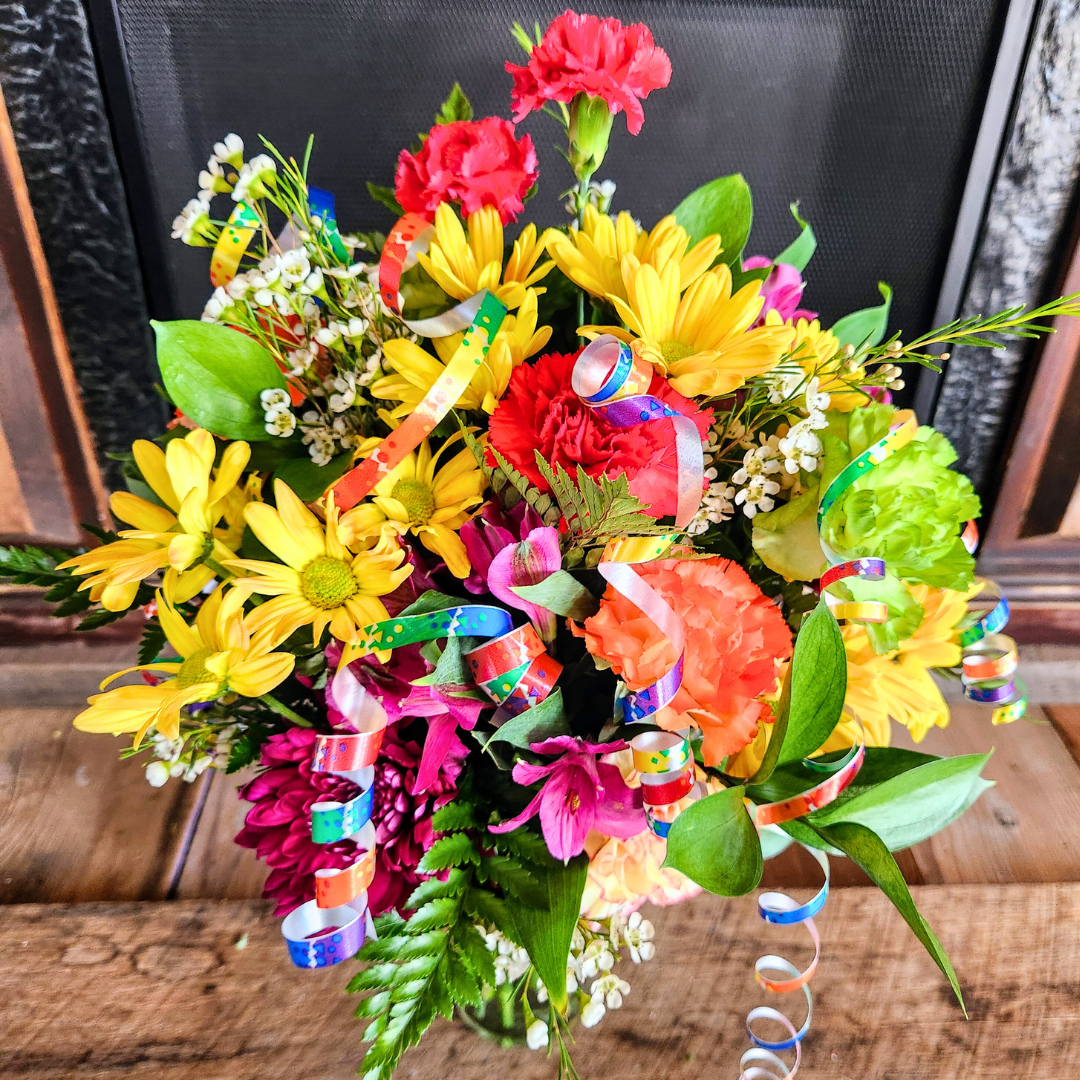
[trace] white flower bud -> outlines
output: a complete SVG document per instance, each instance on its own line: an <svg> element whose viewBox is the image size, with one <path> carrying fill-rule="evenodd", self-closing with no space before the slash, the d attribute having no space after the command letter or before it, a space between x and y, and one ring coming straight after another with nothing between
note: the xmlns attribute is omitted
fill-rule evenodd
<svg viewBox="0 0 1080 1080"><path fill-rule="evenodd" d="M159 788L165 784L170 776L170 768L164 761L156 760L149 763L145 769L145 776L147 781L152 787Z"/></svg>
<svg viewBox="0 0 1080 1080"><path fill-rule="evenodd" d="M538 1050L547 1047L549 1043L549 1034L547 1024L543 1021L538 1019L528 1026L526 1034L526 1040L528 1048L532 1050Z"/></svg>

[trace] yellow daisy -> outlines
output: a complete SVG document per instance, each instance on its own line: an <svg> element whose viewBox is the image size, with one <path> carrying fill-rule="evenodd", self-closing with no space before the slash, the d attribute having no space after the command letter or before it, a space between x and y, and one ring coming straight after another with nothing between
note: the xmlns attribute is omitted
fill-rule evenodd
<svg viewBox="0 0 1080 1080"><path fill-rule="evenodd" d="M427 439L375 486L373 499L350 510L340 519L339 534L349 545L377 536L413 534L428 548L443 559L451 573L462 579L469 575L471 567L465 546L456 531L473 515L468 511L482 503L487 480L467 447L437 469L440 456L453 443L451 438L433 455Z"/></svg>
<svg viewBox="0 0 1080 1080"><path fill-rule="evenodd" d="M702 275L684 293L679 264L669 260L660 272L629 254L621 263L627 299L608 294L626 327L588 326L580 329L587 337L608 333L635 344L642 356L668 376L674 389L688 397L719 396L733 392L750 376L761 374L775 367L789 347L793 332L789 326L766 326L750 329L764 302L754 281L732 295L731 271L723 264Z"/></svg>
<svg viewBox="0 0 1080 1080"><path fill-rule="evenodd" d="M493 412L499 400L505 393L512 373L527 357L536 354L547 344L552 332L551 326L537 327L537 290L527 287L524 299L515 313L506 316L487 354L478 366L468 386L454 404L461 409ZM384 344L384 354L388 365L396 373L374 381L369 388L374 397L402 402L390 414L396 418L408 416L442 374L462 341L463 332L432 340L439 357L433 356L415 343L404 338L389 339Z"/></svg>
<svg viewBox="0 0 1080 1080"><path fill-rule="evenodd" d="M179 736L180 711L185 705L215 700L229 692L253 699L266 694L289 675L296 659L290 654L272 653L273 644L267 632L252 634L243 617L243 607L247 594L242 590L219 587L203 602L193 625L189 626L162 592L157 593L158 618L168 641L178 655L176 660L160 660L116 673L101 684L101 690L118 677L136 670L156 670L170 675L156 686L142 685L123 686L89 698L89 707L74 719L74 727L87 732L134 733L136 748L151 726L171 740Z"/></svg>
<svg viewBox="0 0 1080 1080"><path fill-rule="evenodd" d="M901 642L898 649L891 653L878 655L871 650L865 629L853 623L842 628L848 659L848 685L846 702L866 725L887 725L889 717L907 727L915 741L920 741L933 726L946 726L949 721L949 709L930 673L931 668L955 666L960 663L961 652L955 628L966 612L968 599L978 588L966 592L938 589L923 585L909 585L910 592L926 611L923 622L912 637Z"/></svg>
<svg viewBox="0 0 1080 1080"><path fill-rule="evenodd" d="M158 445L141 439L133 444L133 453L143 477L166 506L158 506L127 491L112 494L109 507L116 518L136 528L119 532L120 540L94 549L65 562L58 568L92 576L79 587L110 611L122 611L131 606L141 581L166 567L164 590L176 602L184 602L195 595L221 572L206 564L233 558L244 528L237 527L247 495L236 486L251 455L246 442L234 442L227 447L215 474L215 441L207 431L198 429L181 438L170 440L164 453Z"/></svg>
<svg viewBox="0 0 1080 1080"><path fill-rule="evenodd" d="M659 273L670 261L679 265L681 288L685 289L707 271L721 251L721 237L715 234L706 237L689 250L689 234L679 226L672 214L664 218L650 232L646 232L624 211L615 219L599 212L591 203L585 209L582 227L571 226L568 236L554 231L548 238L547 248L561 271L584 290L595 296L603 298L614 296L627 301L622 269L623 258L632 254L642 265L650 265Z"/></svg>
<svg viewBox="0 0 1080 1080"><path fill-rule="evenodd" d="M285 564L242 559L229 561L229 569L257 576L237 578L236 586L272 598L247 615L252 631L270 630L275 646L302 626L312 625L313 644L317 646L327 626L334 637L346 643L356 641L358 628L389 618L383 603L377 598L393 591L412 573L412 565L401 566L406 554L392 538L385 535L375 547L352 554L339 536L338 509L331 499L328 504L325 526L280 479L275 481L276 509L264 503L250 503L244 513L255 536Z"/></svg>
<svg viewBox="0 0 1080 1080"><path fill-rule="evenodd" d="M551 260L537 265L553 230L549 230L538 241L536 226L530 223L519 235L504 269L503 264L504 246L502 221L495 207L485 207L468 217L463 225L449 204L443 202L435 213L435 234L427 253L418 255L420 264L448 295L458 300L466 300L484 288L493 294L512 312L524 302L527 288L544 278L555 265Z"/></svg>
<svg viewBox="0 0 1080 1080"><path fill-rule="evenodd" d="M765 325L769 327L786 326L794 332L789 350L791 359L810 377L819 378L818 392L831 394L830 408L846 413L865 404L868 399L868 395L854 388L866 374L862 366L846 372L843 366L846 360L840 350L840 343L831 331L822 329L818 320L809 321L802 319L784 321L774 309L766 314Z"/></svg>

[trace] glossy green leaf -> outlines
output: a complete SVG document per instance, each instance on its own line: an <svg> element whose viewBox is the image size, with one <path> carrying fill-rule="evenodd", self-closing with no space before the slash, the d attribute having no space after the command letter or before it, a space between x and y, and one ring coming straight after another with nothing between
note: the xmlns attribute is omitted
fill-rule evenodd
<svg viewBox="0 0 1080 1080"><path fill-rule="evenodd" d="M846 799L847 792L830 805L809 816L812 825L827 825L843 822L858 823L874 831L890 850L898 850L916 844L940 831L957 818L991 783L981 779L980 773L990 757L989 753L938 759L902 773Z"/></svg>
<svg viewBox="0 0 1080 1080"><path fill-rule="evenodd" d="M881 839L866 826L853 822L843 822L824 827L813 827L819 835L858 864L893 903L948 980L966 1016L967 1012L955 972L945 950L927 922L918 911L905 881L892 855Z"/></svg>
<svg viewBox="0 0 1080 1080"><path fill-rule="evenodd" d="M520 938L537 972L547 988L552 1003L564 1017L567 1009L566 970L572 936L577 923L588 870L588 857L581 855L558 867L550 869L537 867L532 870L547 889L547 910L519 905L512 907L514 921Z"/></svg>
<svg viewBox="0 0 1080 1080"><path fill-rule="evenodd" d="M571 733L565 715L561 689L557 688L543 701L502 724L486 742L484 748L493 743L504 742L525 750L530 744L558 735Z"/></svg>
<svg viewBox="0 0 1080 1080"><path fill-rule="evenodd" d="M400 612L400 616L409 616L451 609L468 602L457 596L442 593L436 590L427 590L417 600Z"/></svg>
<svg viewBox="0 0 1080 1080"><path fill-rule="evenodd" d="M287 389L287 383L272 355L255 340L247 335L222 325L192 320L166 322L151 321L156 335L158 365L165 388L174 404L190 419L212 433L226 438L260 442L275 438L267 432L260 395L266 388Z"/></svg>
<svg viewBox="0 0 1080 1080"><path fill-rule="evenodd" d="M278 467L274 474L274 480L282 480L297 496L302 502L311 503L318 499L352 467L352 452L346 452L336 456L325 465L318 467L310 457L290 461Z"/></svg>
<svg viewBox="0 0 1080 1080"><path fill-rule="evenodd" d="M536 585L510 586L513 593L530 603L548 609L557 615L582 620L596 614L601 602L567 571L559 569L553 572Z"/></svg>
<svg viewBox="0 0 1080 1080"><path fill-rule="evenodd" d="M384 206L400 218L404 211L397 199L394 189L368 181L366 185L370 198Z"/></svg>
<svg viewBox="0 0 1080 1080"><path fill-rule="evenodd" d="M856 311L839 320L830 330L837 337L841 345L849 344L857 348L863 345L872 346L877 345L885 335L892 298L892 288L887 284L879 281L878 288L884 300L881 305Z"/></svg>
<svg viewBox="0 0 1080 1080"><path fill-rule="evenodd" d="M792 215L801 228L799 236L779 254L774 258L774 263L791 265L802 272L816 251L817 243L816 238L809 224L799 215L797 202L790 204L789 208Z"/></svg>
<svg viewBox="0 0 1080 1080"><path fill-rule="evenodd" d="M749 186L740 173L715 179L692 192L680 202L673 212L677 222L689 233L691 246L711 234L720 234L723 249L719 260L730 265L741 266L741 255L749 235L753 216L752 198Z"/></svg>
<svg viewBox="0 0 1080 1080"><path fill-rule="evenodd" d="M435 121L437 125L444 125L458 121L470 121L473 117L473 108L459 83L455 82L447 98L442 105Z"/></svg>
<svg viewBox="0 0 1080 1080"><path fill-rule="evenodd" d="M675 819L667 839L667 855L662 866L676 869L710 892L726 896L742 895L754 889L760 880L763 864L762 851L757 832L743 802L744 788L737 786L712 794L692 804Z"/></svg>
<svg viewBox="0 0 1080 1080"><path fill-rule="evenodd" d="M823 745L840 719L847 687L847 659L843 639L835 618L823 599L804 622L796 640L791 666L791 699L787 727L777 761L780 765L807 757Z"/></svg>

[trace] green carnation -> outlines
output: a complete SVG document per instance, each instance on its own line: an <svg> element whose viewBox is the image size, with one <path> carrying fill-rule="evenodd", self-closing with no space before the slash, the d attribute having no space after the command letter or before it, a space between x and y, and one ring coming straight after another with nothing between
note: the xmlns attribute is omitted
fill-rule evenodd
<svg viewBox="0 0 1080 1080"><path fill-rule="evenodd" d="M967 588L973 579L974 561L959 538L965 522L979 514L980 504L968 478L948 467L958 458L949 441L930 427L921 427L908 445L863 475L836 500L823 521L822 539L843 559L870 555L885 559L889 570L900 578L951 589ZM825 472L829 478L887 432L895 411L891 406L874 405L845 414L829 413L830 427L823 439L826 451Z"/></svg>

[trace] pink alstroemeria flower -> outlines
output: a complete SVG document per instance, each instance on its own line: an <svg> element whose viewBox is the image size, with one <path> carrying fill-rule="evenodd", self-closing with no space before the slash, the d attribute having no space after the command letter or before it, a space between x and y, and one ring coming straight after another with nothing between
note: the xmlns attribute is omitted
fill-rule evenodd
<svg viewBox="0 0 1080 1080"><path fill-rule="evenodd" d="M766 256L753 256L743 261L743 271L771 267L770 274L760 283L760 291L765 301L754 326L764 325L766 314L775 309L784 321L790 318L813 320L818 313L798 308L806 285L800 271L793 265L780 263L774 264Z"/></svg>
<svg viewBox="0 0 1080 1080"><path fill-rule="evenodd" d="M558 532L554 527L542 526L532 530L518 543L509 545L498 552L492 560L488 570L488 585L490 592L507 605L526 613L545 642L553 642L557 625L555 613L525 600L512 591L512 587L535 585L560 569L562 564Z"/></svg>
<svg viewBox="0 0 1080 1080"><path fill-rule="evenodd" d="M582 852L589 832L594 829L605 836L627 839L640 833L646 826L640 791L626 787L618 767L597 761L597 755L614 752L628 746L625 742L595 744L569 736L558 736L530 746L534 752L547 755L565 751L557 761L541 766L518 761L511 773L515 782L527 786L546 776L548 780L522 813L512 819L489 828L494 833L508 833L539 813L543 836L552 855L564 861Z"/></svg>
<svg viewBox="0 0 1080 1080"><path fill-rule="evenodd" d="M450 757L463 758L468 751L456 734L459 726L469 731L474 728L485 702L467 697L459 697L445 692L449 687L414 686L409 696L399 704L403 716L428 718L428 729L412 794L421 794L436 781L444 764ZM465 691L471 688L462 686L460 690Z"/></svg>
<svg viewBox="0 0 1080 1080"><path fill-rule="evenodd" d="M524 535L543 525L542 518L523 500L506 513L494 501L487 501L476 516L462 526L459 533L468 554L472 570L463 583L468 590L475 594L482 594L488 591L488 571L495 556L506 547L520 541Z"/></svg>

